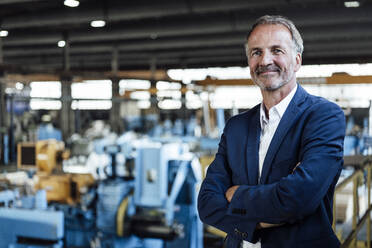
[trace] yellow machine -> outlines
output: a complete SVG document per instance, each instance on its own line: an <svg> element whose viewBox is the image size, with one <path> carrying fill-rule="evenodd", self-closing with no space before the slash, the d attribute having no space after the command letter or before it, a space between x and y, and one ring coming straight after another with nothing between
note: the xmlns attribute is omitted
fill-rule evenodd
<svg viewBox="0 0 372 248"><path fill-rule="evenodd" d="M53 140L44 140L36 142L36 146L35 150L36 154L36 166L38 171L40 172L44 172L48 174L52 173L53 169L58 169L57 166L61 164L62 160L68 158L69 156L69 152L65 150L64 143L59 141ZM61 166L59 166L59 170L60 168L61 170Z"/></svg>
<svg viewBox="0 0 372 248"><path fill-rule="evenodd" d="M62 142L51 139L49 140L43 140L35 142L24 142L18 143L17 148L17 163L18 169L34 169L38 172L43 172L49 175L55 169L61 168L61 164L62 160L69 157L69 151L65 150L64 143Z"/></svg>
<svg viewBox="0 0 372 248"><path fill-rule="evenodd" d="M18 158L17 165L19 169L36 170L35 176L37 180L35 187L36 190L41 189L45 189L47 193L47 198L48 202L56 202L72 204L80 202L81 193L86 191L88 187L94 184L94 179L91 174L67 174L62 172L62 160L69 158L69 151L65 149L64 142L53 140L42 140L35 143L18 143Z"/></svg>
<svg viewBox="0 0 372 248"><path fill-rule="evenodd" d="M38 182L36 186L37 189L45 189L47 192L47 202L55 202L72 204L79 203L81 198L82 193L86 192L89 186L93 185L95 181L91 174L52 174L48 175L42 174L38 174Z"/></svg>

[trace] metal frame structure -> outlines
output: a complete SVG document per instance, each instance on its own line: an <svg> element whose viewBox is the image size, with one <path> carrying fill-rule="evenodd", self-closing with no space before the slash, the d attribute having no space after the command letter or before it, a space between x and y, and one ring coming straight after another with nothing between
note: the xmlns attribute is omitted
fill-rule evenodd
<svg viewBox="0 0 372 248"><path fill-rule="evenodd" d="M372 162L372 157L357 157L353 156L355 157L345 159L346 165L348 161L352 161L352 163L355 167L355 171L349 176L344 180L336 186L334 199L333 210L333 214L334 218L333 223L333 228L336 232L336 204L335 200L336 194L342 191L349 183L353 183L353 205L352 226L352 230L346 238L341 240L341 248L362 247L371 248L371 212L372 208L371 201L371 184ZM367 201L368 205L366 210L360 218L359 205L358 188L364 183L368 191ZM357 235L362 228L366 223L366 243L362 242L358 242Z"/></svg>

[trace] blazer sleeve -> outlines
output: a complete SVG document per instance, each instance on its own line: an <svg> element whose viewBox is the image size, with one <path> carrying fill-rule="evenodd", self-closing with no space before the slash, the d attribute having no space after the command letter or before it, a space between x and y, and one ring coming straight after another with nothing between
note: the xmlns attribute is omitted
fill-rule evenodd
<svg viewBox="0 0 372 248"><path fill-rule="evenodd" d="M343 143L345 132L345 118L343 112L337 105L327 102L328 103L318 104L313 107L307 119L302 133L300 154L301 164L296 168L294 172L276 182L271 184L250 186L246 185L240 186L235 193L228 207L228 214L232 216L243 216L236 213L236 209L244 209L244 218L249 221L257 222L280 223L292 223L305 217L315 212L330 189L332 185L336 184L343 165Z"/></svg>
<svg viewBox="0 0 372 248"><path fill-rule="evenodd" d="M222 134L217 153L214 160L208 168L206 176L201 186L198 198L198 210L200 219L205 223L215 227L227 233L237 239L243 239L252 242L257 242L257 238L254 232L257 224L255 221L242 221L241 216L228 215L228 209L229 203L225 197L225 193L229 187L233 186L231 178L232 173L227 160L226 139L225 134Z"/></svg>

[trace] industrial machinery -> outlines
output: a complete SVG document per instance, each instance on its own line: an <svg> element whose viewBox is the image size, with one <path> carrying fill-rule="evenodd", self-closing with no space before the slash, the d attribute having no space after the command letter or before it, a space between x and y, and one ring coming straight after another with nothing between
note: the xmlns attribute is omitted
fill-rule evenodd
<svg viewBox="0 0 372 248"><path fill-rule="evenodd" d="M21 197L17 190L6 190L0 192L0 205L4 207L0 207L0 248L7 248L11 247L18 248L63 248L64 226L64 217L62 211L46 210L46 202L45 191L40 191L34 196Z"/></svg>
<svg viewBox="0 0 372 248"><path fill-rule="evenodd" d="M63 142L50 139L52 140L43 140L35 142L24 142L18 143L17 148L17 156L18 154L17 163L18 169L24 169L29 170L31 169L36 171L45 173L50 174L54 170L61 164L62 160L69 156L69 152L65 148Z"/></svg>
<svg viewBox="0 0 372 248"><path fill-rule="evenodd" d="M37 184L35 185L35 189L45 189L47 192L47 198L48 202L56 202L72 204L79 203L82 193L87 191L87 187L89 187L96 182L90 174L73 174L63 173L62 168L62 160L69 158L69 151L66 150L63 142L50 139L52 140L42 140L35 143L18 143L18 160L17 164L19 169L29 170L36 172Z"/></svg>
<svg viewBox="0 0 372 248"><path fill-rule="evenodd" d="M38 179L35 189L45 189L49 207L54 209L55 215L49 214L46 223L42 222L45 218L41 218L36 212L45 210L26 209L28 211L34 211L38 217L40 225L50 225L48 221L56 218L62 214L63 218L62 226L64 231L53 237L47 237L55 245L59 245L59 240L63 237L65 247L81 247L112 248L121 247L132 248L136 247L149 248L171 247L184 248L202 248L203 244L202 235L202 225L197 214L197 189L201 181L201 168L198 159L190 152L187 144L168 140L164 141L137 140L133 142L129 138L115 144L104 146L104 151L107 155L110 162L108 167L104 168L105 178L95 181L80 174L56 173L59 163L53 164L46 161L60 161L51 158L62 152L50 152L57 150L55 145L44 145L42 149L36 149L37 145L33 146L29 144L21 146L20 163L22 168L34 168ZM28 152L28 158L43 159L44 164L31 163L24 155ZM28 223L34 223L27 214L20 213ZM10 238L20 234L7 233ZM27 237L28 242L35 237ZM86 188L83 195L82 189ZM62 223L57 221L58 225Z"/></svg>
<svg viewBox="0 0 372 248"><path fill-rule="evenodd" d="M88 191L88 188L96 182L90 174L74 174L60 173L58 174L37 174L37 183L35 186L36 189L46 189L47 193L47 198L48 202L57 202L62 203L75 204L80 203L82 194Z"/></svg>
<svg viewBox="0 0 372 248"><path fill-rule="evenodd" d="M63 171L69 173L91 173L96 180L105 180L111 172L110 160L112 156L115 156L116 164L116 173L119 177L128 175L127 167L125 164L129 159L133 158L132 151L132 143L136 143L137 135L132 132L127 132L118 137L116 134L110 134L103 138L91 140L74 135L70 142L71 152L71 157L67 160L63 160ZM113 154L109 154L109 152L104 150L106 147L115 146L115 145L120 146L120 152Z"/></svg>
<svg viewBox="0 0 372 248"><path fill-rule="evenodd" d="M196 201L197 197L197 188L201 178L201 171L199 162L187 149L185 144L177 143L163 144L156 142L143 141L136 146L135 169L135 180L112 177L100 183L98 187L97 216L96 225L98 232L94 242L96 247L149 247L154 248L158 247L197 248L202 248L202 226L197 215ZM118 147L111 147L107 149L109 153L113 154L120 151Z"/></svg>

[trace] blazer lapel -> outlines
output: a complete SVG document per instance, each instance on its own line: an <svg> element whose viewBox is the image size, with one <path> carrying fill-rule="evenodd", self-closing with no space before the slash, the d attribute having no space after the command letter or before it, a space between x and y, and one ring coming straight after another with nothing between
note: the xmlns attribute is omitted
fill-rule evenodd
<svg viewBox="0 0 372 248"><path fill-rule="evenodd" d="M249 124L248 135L246 155L246 161L247 167L246 165L248 176L248 184L251 185L257 185L258 181L258 169L259 165L258 160L259 162L258 156L259 142L261 129L259 119L260 114L259 113L259 108L256 108L256 112L252 117Z"/></svg>
<svg viewBox="0 0 372 248"><path fill-rule="evenodd" d="M283 140L285 136L294 123L296 119L300 116L303 110L300 109L299 106L305 99L307 94L305 90L299 85L297 91L292 100L288 106L281 120L273 137L267 152L264 162L262 170L262 174L260 180L261 185L266 182L267 178L272 166L272 162L277 152L279 147Z"/></svg>

